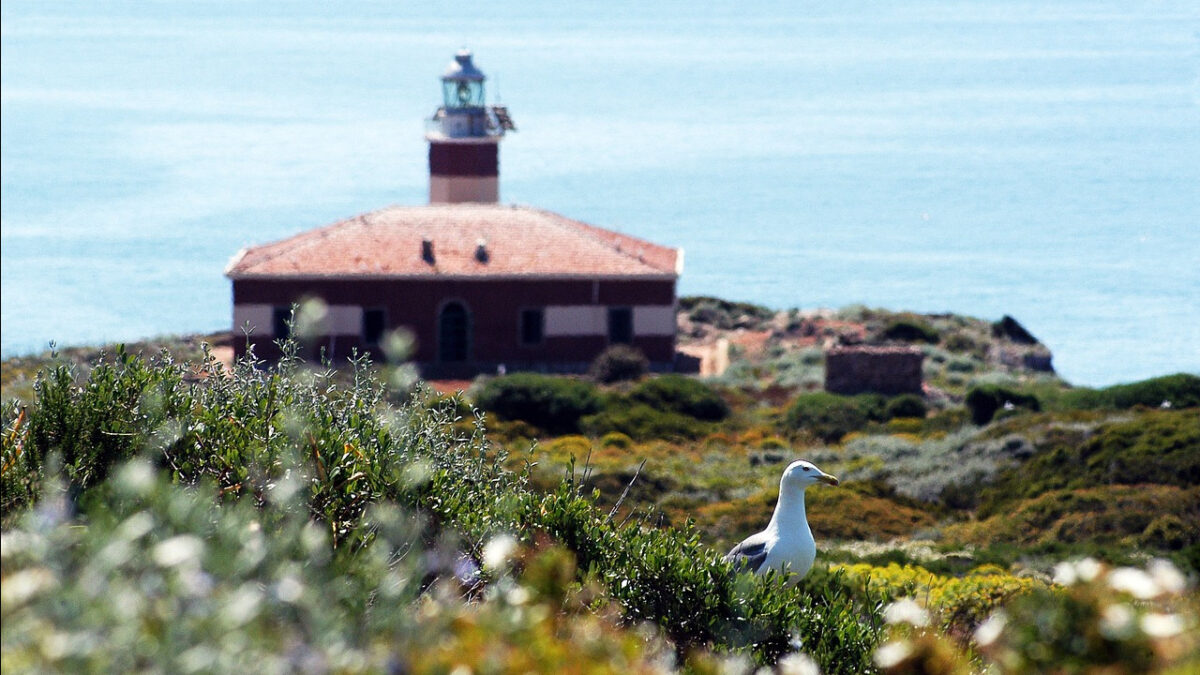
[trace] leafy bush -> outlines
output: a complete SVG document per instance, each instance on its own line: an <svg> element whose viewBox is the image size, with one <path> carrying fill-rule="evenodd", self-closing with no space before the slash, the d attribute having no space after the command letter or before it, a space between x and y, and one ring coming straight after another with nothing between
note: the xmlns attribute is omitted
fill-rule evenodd
<svg viewBox="0 0 1200 675"><path fill-rule="evenodd" d="M565 377L528 373L517 373L488 380L480 389L477 395L477 403L481 409L494 413L506 420L521 420L553 433L569 433L578 431L580 418L598 411L601 407L601 400L594 386L588 382Z"/></svg>
<svg viewBox="0 0 1200 675"><path fill-rule="evenodd" d="M703 437L712 430L712 425L683 414L668 411L664 412L644 404L623 405L610 403L603 411L583 418L579 424L584 432L592 436L601 436L615 432L624 434L638 441L657 439L693 439Z"/></svg>
<svg viewBox="0 0 1200 675"><path fill-rule="evenodd" d="M1200 406L1200 376L1180 373L1145 380L1128 384L1116 385L1100 389L1074 389L1063 394L1056 403L1064 409L1111 409L1122 410L1140 406L1156 408L1166 404L1171 408L1186 408Z"/></svg>
<svg viewBox="0 0 1200 675"><path fill-rule="evenodd" d="M679 375L664 375L641 382L630 391L629 398L662 411L675 412L705 421L718 421L727 417L730 412L729 406L718 393L699 380Z"/></svg>
<svg viewBox="0 0 1200 675"><path fill-rule="evenodd" d="M599 443L600 447L605 448L612 448L622 450L626 450L632 447L634 442L632 438L626 434L619 432L610 432L605 434L600 438Z"/></svg>
<svg viewBox="0 0 1200 675"><path fill-rule="evenodd" d="M973 386L967 391L966 404L971 413L974 424L983 425L991 421L998 411L1011 407L1017 407L1034 411L1041 411L1041 404L1035 396L1016 391L1000 385L984 383Z"/></svg>
<svg viewBox="0 0 1200 675"><path fill-rule="evenodd" d="M1075 563L1061 563L1056 567L1055 586L1034 589L991 617L975 634L977 643L984 655L1005 666L1003 672L1021 673L1044 672L1196 672L1200 659L1195 650L1194 634L1188 634L1196 619L1196 608L1183 602L1187 584L1178 570L1161 560L1152 561L1145 570L1134 568L1110 568L1087 558Z"/></svg>
<svg viewBox="0 0 1200 675"><path fill-rule="evenodd" d="M881 335L884 339L908 342L921 342L936 344L940 338L936 330L927 324L919 321L906 319L898 319L890 324L882 331Z"/></svg>
<svg viewBox="0 0 1200 675"><path fill-rule="evenodd" d="M924 401L920 396L913 394L903 394L889 399L885 407L884 416L889 419L900 418L924 418L927 413L927 407Z"/></svg>
<svg viewBox="0 0 1200 675"><path fill-rule="evenodd" d="M612 345L595 358L589 370L590 377L599 382L607 384L622 381L635 380L646 374L649 368L649 361L639 350L627 345Z"/></svg>
<svg viewBox="0 0 1200 675"><path fill-rule="evenodd" d="M923 599L926 609L939 615L944 628L961 633L971 630L992 612L1015 598L1045 587L1045 583L1026 577L1016 577L993 565L984 565L960 577L937 575L918 565L901 565L894 563L881 567L861 564L837 565L834 569L844 570L849 580L898 597L907 596Z"/></svg>
<svg viewBox="0 0 1200 675"><path fill-rule="evenodd" d="M862 429L871 421L882 421L884 417L885 398L879 395L867 394L844 396L823 392L799 395L786 412L784 418L784 425L793 431L806 430L825 442L836 442L848 433Z"/></svg>

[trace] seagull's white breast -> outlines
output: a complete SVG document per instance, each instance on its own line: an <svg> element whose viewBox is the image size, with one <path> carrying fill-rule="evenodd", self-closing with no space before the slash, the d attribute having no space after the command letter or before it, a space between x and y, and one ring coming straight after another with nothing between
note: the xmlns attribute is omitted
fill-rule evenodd
<svg viewBox="0 0 1200 675"><path fill-rule="evenodd" d="M771 569L781 572L785 571L798 579L806 575L814 564L816 553L815 541L810 531L806 528L801 532L790 533L791 536L781 536L775 540L768 552L767 557L759 571L760 575Z"/></svg>

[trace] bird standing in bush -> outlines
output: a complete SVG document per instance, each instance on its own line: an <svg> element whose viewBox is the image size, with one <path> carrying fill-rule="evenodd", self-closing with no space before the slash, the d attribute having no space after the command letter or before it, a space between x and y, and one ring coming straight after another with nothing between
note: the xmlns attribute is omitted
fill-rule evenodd
<svg viewBox="0 0 1200 675"><path fill-rule="evenodd" d="M740 571L751 571L760 576L770 570L789 575L792 582L800 580L809 572L815 560L816 550L815 542L806 518L805 503L805 488L820 482L835 486L840 483L837 478L824 472L808 461L800 460L789 464L781 479L779 498L770 522L764 530L748 537L730 551L724 559Z"/></svg>

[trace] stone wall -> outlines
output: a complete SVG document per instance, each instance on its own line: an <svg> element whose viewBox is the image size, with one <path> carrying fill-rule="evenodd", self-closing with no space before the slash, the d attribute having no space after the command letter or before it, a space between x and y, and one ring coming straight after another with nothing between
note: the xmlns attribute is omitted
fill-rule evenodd
<svg viewBox="0 0 1200 675"><path fill-rule="evenodd" d="M831 393L848 394L871 392L885 394L922 393L922 368L923 354L919 350L907 347L881 346L850 346L829 349L826 353L825 389Z"/></svg>

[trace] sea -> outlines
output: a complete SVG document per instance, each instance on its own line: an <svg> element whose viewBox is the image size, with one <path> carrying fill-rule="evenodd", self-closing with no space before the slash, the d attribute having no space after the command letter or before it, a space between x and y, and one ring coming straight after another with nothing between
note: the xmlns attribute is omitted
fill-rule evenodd
<svg viewBox="0 0 1200 675"><path fill-rule="evenodd" d="M787 1L421 2L57 2L6 0L0 8L2 351L5 358L61 345L93 344L222 329L231 323L230 285L222 270L237 250L391 204L427 202L425 122L440 102L439 76L457 50L468 47L486 75L489 102L507 105L518 127L501 148L501 200L526 204L686 250L679 291L804 310L854 305L999 318L1011 314L1052 350L1057 371L1072 384L1100 386L1182 371L1200 374L1200 3L1190 0Z"/></svg>

